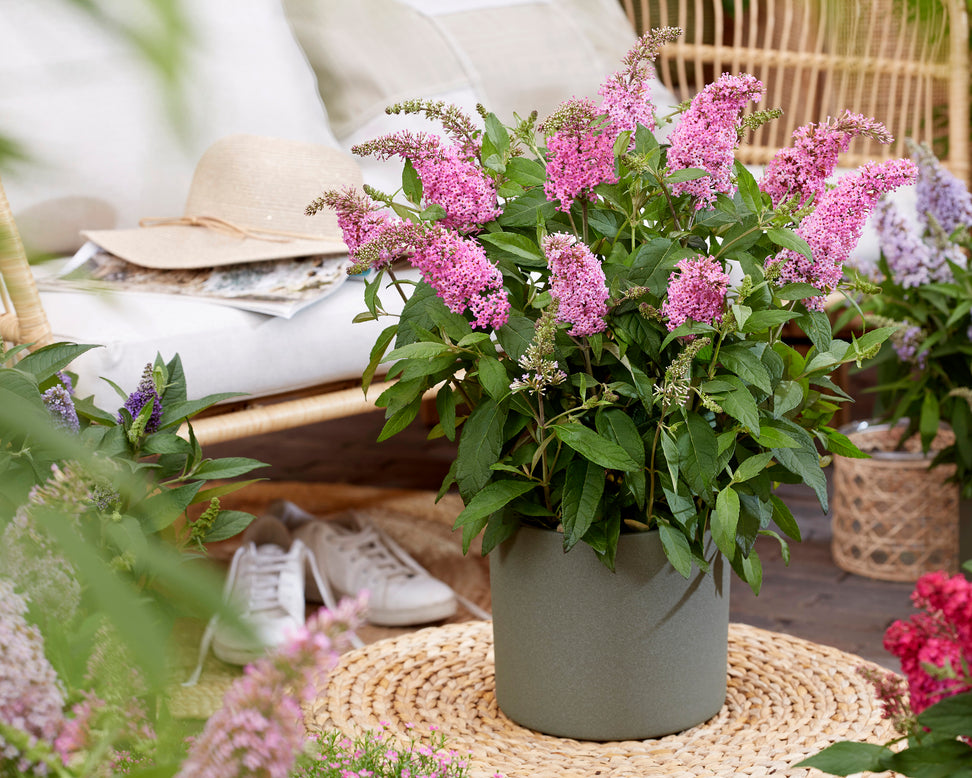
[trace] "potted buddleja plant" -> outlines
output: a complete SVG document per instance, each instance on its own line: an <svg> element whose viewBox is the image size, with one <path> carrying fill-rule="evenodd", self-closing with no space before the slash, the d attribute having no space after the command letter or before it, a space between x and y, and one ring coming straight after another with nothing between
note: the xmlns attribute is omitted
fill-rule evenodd
<svg viewBox="0 0 972 778"><path fill-rule="evenodd" d="M668 28L646 32L600 89L600 101L572 98L540 122L535 114L507 125L483 108L478 122L442 103L410 100L388 111L422 115L441 124L445 135L403 131L356 146L355 154L404 159L401 189L393 195L370 188L327 192L307 210L335 209L353 262L352 272L367 271L364 320L401 311L375 342L365 385L384 361L394 382L378 399L388 418L380 438L400 432L416 418L425 392L437 386L438 434L458 440L457 455L443 489L455 484L466 506L456 522L466 548L478 534L490 556L497 701L511 719L548 733L591 739L644 738L688 727L716 713L725 698L729 567L758 592L762 575L756 539L800 539L799 527L773 485L806 482L826 509L827 489L820 453L859 453L829 422L846 396L830 379L837 366L872 356L892 330L880 329L845 340L834 338L822 301L839 287L843 264L879 195L915 178L910 160L871 162L827 187L839 154L856 135L891 140L879 123L852 113L799 129L758 181L733 155L745 133L778 113L764 110L743 118L743 109L761 99L765 86L750 74L723 75L682 108L666 144L658 141L650 84L659 47L680 33ZM813 346L803 354L782 338L786 324L805 332ZM399 274L400 261L419 269L419 279Z"/></svg>

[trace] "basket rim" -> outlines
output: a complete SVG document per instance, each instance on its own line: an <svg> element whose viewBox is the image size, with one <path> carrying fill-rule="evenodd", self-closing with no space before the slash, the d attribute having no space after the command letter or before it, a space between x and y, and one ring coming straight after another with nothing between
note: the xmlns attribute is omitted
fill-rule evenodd
<svg viewBox="0 0 972 778"><path fill-rule="evenodd" d="M838 431L851 438L853 443L864 450L857 441L853 441L853 435L874 432L882 432L891 430L899 427L906 428L911 421L907 418L903 418L894 424L887 422L875 422L867 420L855 421L840 427ZM936 446L934 439L928 453L903 451L884 451L880 450L866 451L872 459L891 461L926 461L931 459L950 444ZM943 432L951 432L951 428L946 424L940 422L937 437Z"/></svg>

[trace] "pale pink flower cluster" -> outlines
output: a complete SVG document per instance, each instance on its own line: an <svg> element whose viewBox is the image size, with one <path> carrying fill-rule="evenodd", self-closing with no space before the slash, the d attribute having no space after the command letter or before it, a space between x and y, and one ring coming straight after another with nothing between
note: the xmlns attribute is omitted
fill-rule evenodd
<svg viewBox="0 0 972 778"><path fill-rule="evenodd" d="M655 76L654 62L663 43L674 40L682 33L679 28L662 28L647 31L623 59L624 68L611 76L598 90L602 97L601 112L606 114L611 125L612 144L621 132L635 130L638 123L654 132L656 124L650 93L650 82Z"/></svg>
<svg viewBox="0 0 972 778"><path fill-rule="evenodd" d="M606 328L607 301L609 294L604 273L600 262L587 246L575 236L563 232L544 237L541 246L551 271L551 294L558 303L556 321L573 324L569 334L576 336L586 336L601 332Z"/></svg>
<svg viewBox="0 0 972 778"><path fill-rule="evenodd" d="M667 298L662 305L662 314L668 319L667 326L671 332L687 321L711 324L721 322L725 307L726 295L730 278L721 265L714 257L698 255L680 260L676 265L677 271L670 274Z"/></svg>
<svg viewBox="0 0 972 778"><path fill-rule="evenodd" d="M881 195L915 181L918 169L909 159L892 159L887 161L865 163L856 171L841 177L834 188L825 193L812 213L806 217L796 231L810 246L813 259L809 260L797 252L787 249L769 260L768 265L780 264L780 282L805 282L827 293L835 289L843 274L843 264L860 239L864 224ZM813 297L804 301L809 308L822 309L823 297Z"/></svg>
<svg viewBox="0 0 972 778"><path fill-rule="evenodd" d="M432 226L421 243L413 247L410 262L421 271L425 281L436 290L438 295L452 312L461 313L468 309L474 317L474 325L481 328L499 328L508 320L510 304L503 287L502 272L489 261L482 246L474 240L438 226Z"/></svg>
<svg viewBox="0 0 972 778"><path fill-rule="evenodd" d="M768 164L759 185L761 190L771 195L774 207L787 200L796 197L798 207L804 205L812 196L819 200L825 190L827 179L834 173L838 160L838 155L846 150L855 137L868 136L882 143L891 143L892 137L883 124L871 118L845 111L841 116L819 123L811 123L798 128L792 133L793 145L779 150Z"/></svg>
<svg viewBox="0 0 972 778"><path fill-rule="evenodd" d="M390 220L387 214L380 210L378 205L366 195L349 188L325 193L322 200L336 212L338 225L342 232L343 239L348 248L351 259L355 260L359 248L377 238L389 225ZM390 252L386 252L375 265L379 266L388 262L395 258Z"/></svg>
<svg viewBox="0 0 972 778"><path fill-rule="evenodd" d="M352 148L353 152L359 155L373 154L382 160L395 156L410 160L422 182L424 203L442 206L447 215L440 221L443 226L463 232L469 232L494 219L503 212L498 206L495 185L476 163L470 148L446 144L437 136L421 132L401 131Z"/></svg>
<svg viewBox="0 0 972 778"><path fill-rule="evenodd" d="M972 655L972 584L961 573L950 576L942 571L924 574L917 582L912 595L912 603L923 611L906 621L898 620L885 633L884 647L900 660L902 671L907 678L911 708L916 715L940 699L972 688L972 677L968 676ZM943 669L942 673L930 672L929 668Z"/></svg>
<svg viewBox="0 0 972 778"><path fill-rule="evenodd" d="M691 105L671 134L667 160L670 171L692 168L705 169L709 175L697 179L671 184L672 194L689 194L696 198L696 208L701 209L711 204L719 193L731 195L735 188L733 179L734 153L737 146L742 110L748 102L759 102L764 92L763 84L750 74L733 75L724 73L718 80L708 85L693 98Z"/></svg>
<svg viewBox="0 0 972 778"><path fill-rule="evenodd" d="M177 775L181 778L238 778L243 775L258 778L287 778L307 738L301 705L311 699L337 661L338 653L345 639L341 635L345 626L357 626L364 603L360 600L342 603L336 615L323 610L313 617L276 653L247 666L244 676L236 680L225 694L222 706L208 721L202 733L192 744L189 754Z"/></svg>
<svg viewBox="0 0 972 778"><path fill-rule="evenodd" d="M56 672L44 654L44 640L38 629L26 621L27 601L16 592L11 581L0 578L0 722L25 734L31 747L40 741L52 744L63 726L64 693ZM21 774L47 775L47 765L33 763L13 744L9 742L0 733L0 767L11 766Z"/></svg>
<svg viewBox="0 0 972 778"><path fill-rule="evenodd" d="M554 130L547 142L548 157L547 174L544 190L549 199L559 201L558 210L568 213L575 199L595 200L594 186L617 181L613 148L615 134L605 131L605 126L593 101L585 98L566 101L545 124L545 128Z"/></svg>

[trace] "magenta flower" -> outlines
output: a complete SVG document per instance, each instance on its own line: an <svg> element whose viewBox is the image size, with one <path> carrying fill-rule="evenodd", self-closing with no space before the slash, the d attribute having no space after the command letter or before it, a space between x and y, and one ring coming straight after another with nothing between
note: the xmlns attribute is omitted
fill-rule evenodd
<svg viewBox="0 0 972 778"><path fill-rule="evenodd" d="M587 246L571 234L558 233L544 238L541 245L551 271L551 294L558 303L556 320L574 325L568 333L575 336L587 336L606 330L607 301L609 294L604 273L600 262Z"/></svg>
<svg viewBox="0 0 972 778"><path fill-rule="evenodd" d="M813 261L787 248L768 261L769 265L780 264L780 282L806 282L828 293L834 290L842 277L844 263L860 238L865 222L881 195L915 181L918 169L909 159L894 159L881 162L867 162L853 173L840 177L834 189L826 192L813 212L807 216L796 231L810 245ZM804 301L809 308L822 309L823 297L814 297Z"/></svg>
<svg viewBox="0 0 972 778"><path fill-rule="evenodd" d="M396 156L410 160L422 182L424 203L441 206L447 214L440 222L445 227L463 232L469 232L498 217L503 212L498 207L495 185L475 162L475 157L467 147L445 145L439 137L425 133L401 131L354 147L352 151L359 155L373 154L381 160Z"/></svg>
<svg viewBox="0 0 972 778"><path fill-rule="evenodd" d="M600 110L606 114L611 125L612 144L621 132L634 130L639 123L654 132L656 124L650 93L650 82L655 76L654 61L662 44L667 41L675 40L681 33L679 29L670 27L647 31L626 55L623 61L625 67L611 76L598 90L603 99Z"/></svg>
<svg viewBox="0 0 972 778"><path fill-rule="evenodd" d="M972 654L972 584L960 574L950 576L940 571L923 575L916 584L912 597L913 605L924 610L907 621L896 621L885 633L884 647L900 660L902 671L907 679L912 711L916 714L943 698L970 689L972 679L968 675ZM952 669L958 677L951 679L937 677L928 671L927 666Z"/></svg>
<svg viewBox="0 0 972 778"><path fill-rule="evenodd" d="M594 188L599 184L617 182L613 146L617 133L606 132L603 119L590 99L573 99L562 104L555 114L545 121L542 130L552 133L547 141L548 156L546 181L544 187L545 195L552 200L559 200L558 210L568 213L575 199L595 200Z"/></svg>
<svg viewBox="0 0 972 778"><path fill-rule="evenodd" d="M340 606L338 615L322 610L314 616L276 653L247 666L244 676L236 680L225 694L222 706L208 721L201 735L194 741L178 775L182 778L237 778L244 775L266 778L287 778L306 739L301 704L310 701L336 663L344 638L339 633L345 624L353 628L358 622L361 605L360 601ZM348 618L349 622L339 622L337 618Z"/></svg>
<svg viewBox="0 0 972 778"><path fill-rule="evenodd" d="M508 320L510 304L503 287L503 275L488 259L482 246L474 240L439 226L432 226L421 241L414 246L409 261L422 272L424 280L432 286L449 309L456 314L469 309L474 317L474 326L482 328L499 328Z"/></svg>
<svg viewBox="0 0 972 778"><path fill-rule="evenodd" d="M694 257L682 259L676 265L677 271L670 274L667 298L662 307L662 313L668 320L667 326L670 332L689 320L699 323L713 324L721 322L725 307L725 301L730 277L714 257L698 255Z"/></svg>
<svg viewBox="0 0 972 778"><path fill-rule="evenodd" d="M793 197L797 197L798 208L812 197L819 199L825 190L827 179L834 173L840 153L844 152L855 137L868 136L882 143L890 143L893 139L883 124L871 118L845 111L840 117L832 118L818 124L811 123L798 128L792 133L793 145L779 150L767 166L759 185L762 191L770 194L774 207Z"/></svg>
<svg viewBox="0 0 972 778"><path fill-rule="evenodd" d="M758 102L764 93L763 83L750 74L733 75L723 74L717 81L708 85L693 98L691 105L671 134L667 160L669 169L675 171L690 168L702 168L710 174L702 178L671 184L672 194L690 194L696 198L696 208L700 209L711 204L718 193L731 195L735 188L732 176L742 110L749 101Z"/></svg>
<svg viewBox="0 0 972 778"><path fill-rule="evenodd" d="M326 192L322 198L322 202L330 207L336 212L338 225L342 232L343 239L348 248L350 258L355 262L359 247L378 238L388 226L390 221L389 217L379 210L379 206L365 194L355 191L351 186L343 190ZM384 265L396 257L390 252L385 252L373 266L378 267Z"/></svg>

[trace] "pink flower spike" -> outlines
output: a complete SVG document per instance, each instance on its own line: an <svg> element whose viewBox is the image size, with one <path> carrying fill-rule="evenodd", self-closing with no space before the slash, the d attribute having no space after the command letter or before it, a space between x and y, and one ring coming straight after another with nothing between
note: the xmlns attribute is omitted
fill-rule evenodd
<svg viewBox="0 0 972 778"><path fill-rule="evenodd" d="M574 99L566 102L543 124L542 129L551 133L547 141L548 158L547 167L547 179L544 185L545 193L550 200L559 200L558 210L568 213L575 199L581 198L591 201L595 199L594 187L602 183L617 182L613 150L614 139L618 136L606 130L593 102L588 99Z"/></svg>
<svg viewBox="0 0 972 778"><path fill-rule="evenodd" d="M699 323L713 324L721 322L725 307L725 300L729 282L729 277L717 260L710 256L698 256L682 259L676 265L677 271L670 274L667 298L663 304L661 313L668 318L667 328L672 331L689 320Z"/></svg>
<svg viewBox="0 0 972 778"><path fill-rule="evenodd" d="M764 93L763 83L750 74L733 75L723 74L717 81L708 85L694 97L689 108L671 134L667 159L669 170L674 171L690 168L702 168L710 174L702 178L671 184L672 194L690 194L696 198L696 208L701 209L711 204L719 193L731 195L735 188L732 176L742 110L749 101L758 102Z"/></svg>
<svg viewBox="0 0 972 778"><path fill-rule="evenodd" d="M568 333L575 336L587 336L603 331L606 327L607 300L609 296L604 273L599 260L591 253L590 249L575 236L564 233L559 233L543 238L541 245L551 271L551 294L558 303L556 320L574 325Z"/></svg>

